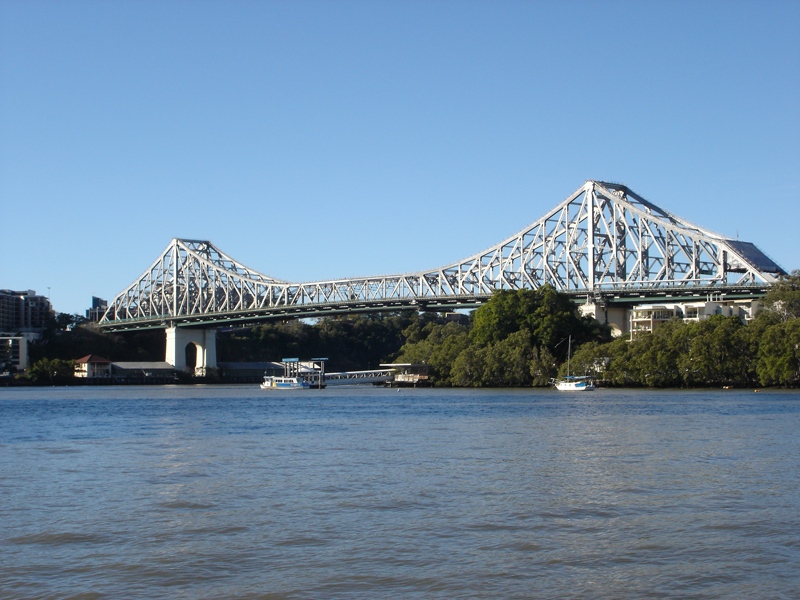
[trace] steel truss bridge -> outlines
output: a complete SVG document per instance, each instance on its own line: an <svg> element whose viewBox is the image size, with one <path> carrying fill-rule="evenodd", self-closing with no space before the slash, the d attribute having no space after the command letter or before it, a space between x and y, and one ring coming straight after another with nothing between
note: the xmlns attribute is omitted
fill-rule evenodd
<svg viewBox="0 0 800 600"><path fill-rule="evenodd" d="M690 223L649 202L624 185L590 180L533 224L504 241L464 260L434 270L396 275L343 279L303 283L285 282L254 271L232 259L208 241L174 239L149 268L111 302L100 324L105 330L128 330L177 327L206 327L271 319L301 318L355 312L408 309L449 310L479 306L498 290L537 289L547 284L588 302L714 294L760 295L785 272L752 243L729 239Z"/></svg>

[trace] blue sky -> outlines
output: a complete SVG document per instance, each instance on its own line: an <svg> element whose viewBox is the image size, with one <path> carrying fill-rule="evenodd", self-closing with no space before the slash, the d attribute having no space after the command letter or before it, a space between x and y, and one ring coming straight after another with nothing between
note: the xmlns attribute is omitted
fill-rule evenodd
<svg viewBox="0 0 800 600"><path fill-rule="evenodd" d="M530 224L591 178L623 183L663 208L708 229L753 242L787 270L800 268L800 33L800 1L576 1L570 2L380 1L178 1L0 1L0 288L48 290L57 311L83 313L94 294L111 300L147 268L174 237L208 239L239 262L281 280L302 281L417 271L455 262L499 242Z"/></svg>

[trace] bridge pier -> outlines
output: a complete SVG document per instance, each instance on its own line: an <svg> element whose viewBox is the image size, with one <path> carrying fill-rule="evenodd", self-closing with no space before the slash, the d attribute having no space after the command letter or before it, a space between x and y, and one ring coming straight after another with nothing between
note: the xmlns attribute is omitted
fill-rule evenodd
<svg viewBox="0 0 800 600"><path fill-rule="evenodd" d="M165 361L172 365L176 370L189 371L193 367L187 360L187 354L194 353L196 357L194 364L194 375L199 376L206 376L206 369L217 368L216 347L216 328L190 328L174 326L166 329L166 354Z"/></svg>
<svg viewBox="0 0 800 600"><path fill-rule="evenodd" d="M601 323L608 324L611 328L613 337L617 338L629 332L629 309L623 306L615 306L611 305L607 302L588 302L579 306L579 310L582 316L590 316Z"/></svg>

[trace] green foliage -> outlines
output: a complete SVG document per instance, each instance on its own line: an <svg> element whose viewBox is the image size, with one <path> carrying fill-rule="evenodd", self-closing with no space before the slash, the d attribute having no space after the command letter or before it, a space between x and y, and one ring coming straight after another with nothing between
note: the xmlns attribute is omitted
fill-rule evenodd
<svg viewBox="0 0 800 600"><path fill-rule="evenodd" d="M574 373L591 374L608 384L622 386L633 385L638 379L638 365L635 360L635 356L630 343L625 339L619 338L606 344L590 343L579 348L572 359Z"/></svg>
<svg viewBox="0 0 800 600"><path fill-rule="evenodd" d="M771 287L764 300L764 306L767 313L773 316L783 323L791 319L800 318L800 270L793 270L790 276L782 277L780 281Z"/></svg>
<svg viewBox="0 0 800 600"><path fill-rule="evenodd" d="M432 367L444 385L452 385L452 375L451 370L456 358L463 350L469 346L469 335L466 327L454 322L449 322L432 333L426 341L433 346L427 363Z"/></svg>
<svg viewBox="0 0 800 600"><path fill-rule="evenodd" d="M93 325L75 326L71 331L53 330L43 336L42 340L29 345L29 357L32 363L42 358L72 360L91 354L95 354L113 361L151 361L164 359L165 335L163 330L150 330L138 332L118 333L102 333Z"/></svg>
<svg viewBox="0 0 800 600"><path fill-rule="evenodd" d="M471 328L441 321L431 321L422 326L414 324L403 332L407 340L397 360L403 362L427 363L430 367L432 382L440 386L491 387L546 385L557 372L558 363L566 358L568 347L566 341L572 335L575 347L588 340L609 341L610 337L609 329L590 318L581 318L577 307L569 298L548 285L538 290L499 291L485 304L473 313Z"/></svg>
<svg viewBox="0 0 800 600"><path fill-rule="evenodd" d="M449 381L451 385L459 387L476 387L480 384L485 368L485 348L481 348L473 345L469 345L458 355L454 361ZM432 380L435 385L446 385L446 383L437 379L435 371L432 375Z"/></svg>
<svg viewBox="0 0 800 600"><path fill-rule="evenodd" d="M456 322L446 322L440 319L439 321L429 321L422 327L415 323L403 331L407 340L395 362L414 363L425 363L430 366L439 385L454 385L452 378L455 374L452 371L457 358L469 345L469 336L467 327Z"/></svg>
<svg viewBox="0 0 800 600"><path fill-rule="evenodd" d="M511 334L504 339L485 348L487 356L483 376L480 385L487 387L513 387L530 386L532 378L529 366L532 360L533 340L532 333L525 328Z"/></svg>
<svg viewBox="0 0 800 600"><path fill-rule="evenodd" d="M551 352L562 360L566 357L569 346L562 341L571 337L576 346L587 340L589 333L588 327L590 320L580 318L578 308L568 296L559 293L549 285L537 290L540 301L532 314L527 315L525 324L530 330L533 337L532 342L535 346L547 348Z"/></svg>
<svg viewBox="0 0 800 600"><path fill-rule="evenodd" d="M530 346L537 348L545 348L561 360L565 360L568 348L564 341L571 335L576 346L593 339L607 341L610 337L609 330L592 318L580 318L577 306L564 294L559 293L551 286L547 285L537 290L497 291L487 303L475 311L473 328L470 334L472 342L481 347L495 344L520 331L527 331L530 335Z"/></svg>
<svg viewBox="0 0 800 600"><path fill-rule="evenodd" d="M57 385L66 383L74 378L74 361L68 360L42 358L34 363L28 370L28 378L33 383L41 385Z"/></svg>
<svg viewBox="0 0 800 600"><path fill-rule="evenodd" d="M217 357L220 362L244 362L277 361L285 357L310 358L324 356L332 358L326 367L330 370L358 370L378 367L380 363L391 361L405 341L402 331L418 323L424 326L435 318L410 311L391 313L382 313L324 318L313 324L298 320L268 323L254 327L217 332ZM58 329L55 324L74 324L75 320L71 315L53 319L54 326L40 342L29 345L29 356L32 363L42 359L73 360L89 354L95 354L113 361L159 361L164 359L165 335L162 329L121 333L102 333L93 325L76 326L70 331Z"/></svg>
<svg viewBox="0 0 800 600"><path fill-rule="evenodd" d="M688 351L685 332L687 324L677 319L663 324L656 328L652 334L643 336L634 342L632 365L639 381L650 387L672 387L679 386L682 382L679 360L682 354Z"/></svg>
<svg viewBox="0 0 800 600"><path fill-rule="evenodd" d="M404 342L403 331L429 319L428 316L418 322L416 312L407 311L399 313L380 313L322 318L314 324L298 320L283 322L273 322L253 327L219 332L217 343L218 361L241 362L277 361L287 357L311 358L316 357L326 357L331 358L326 368L333 371L358 370L376 368L382 363L390 362Z"/></svg>
<svg viewBox="0 0 800 600"><path fill-rule="evenodd" d="M797 386L800 382L800 317L772 325L766 328L759 347L757 369L758 377L763 385Z"/></svg>
<svg viewBox="0 0 800 600"><path fill-rule="evenodd" d="M691 387L707 385L719 386L736 385L744 385L750 383L745 366L752 363L755 357L750 355L746 337L743 333L744 326L737 317L712 316L708 319L697 323L687 324L689 352L678 356L678 364L683 384Z"/></svg>
<svg viewBox="0 0 800 600"><path fill-rule="evenodd" d="M555 358L549 350L545 347L540 348L534 347L531 350L531 354L529 362L529 373L531 376L531 384L534 386L545 386L549 384L550 380L556 376L558 371L558 365ZM595 345L595 342L590 342L589 345Z"/></svg>
<svg viewBox="0 0 800 600"><path fill-rule="evenodd" d="M764 385L797 385L800 379L800 320L793 320L782 323L773 323L767 318L759 319L746 326L736 317L713 316L700 322L687 322L676 319L662 324L653 332L631 341L619 339L607 344L586 344L572 357L573 373L586 373L593 374L608 385L660 387L748 386L760 383Z"/></svg>
<svg viewBox="0 0 800 600"><path fill-rule="evenodd" d="M521 330L511 334L499 341L484 346L474 345L464 348L454 360L452 374L450 380L438 383L443 384L477 387L515 387L531 385L530 365L532 357L531 334L526 330Z"/></svg>
<svg viewBox="0 0 800 600"><path fill-rule="evenodd" d="M528 314L533 312L537 306L538 295L533 291L526 290L519 292L502 290L494 293L490 301L475 311L471 333L472 341L479 346L485 346L502 340L521 329L524 325Z"/></svg>

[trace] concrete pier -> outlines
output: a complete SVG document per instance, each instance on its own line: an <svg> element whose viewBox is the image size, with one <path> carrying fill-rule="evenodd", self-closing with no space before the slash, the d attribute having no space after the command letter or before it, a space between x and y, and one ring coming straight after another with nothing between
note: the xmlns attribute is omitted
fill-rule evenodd
<svg viewBox="0 0 800 600"><path fill-rule="evenodd" d="M199 328L177 327L173 326L166 329L166 353L165 360L178 370L187 371L192 368L187 363L187 349L192 344L196 349L196 361L194 367L194 374L198 376L205 376L207 369L217 368L216 343L216 328Z"/></svg>

